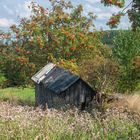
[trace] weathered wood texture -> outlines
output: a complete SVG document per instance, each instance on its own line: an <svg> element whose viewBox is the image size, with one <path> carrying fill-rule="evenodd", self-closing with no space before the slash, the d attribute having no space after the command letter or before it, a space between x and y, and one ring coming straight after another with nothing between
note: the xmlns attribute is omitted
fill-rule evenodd
<svg viewBox="0 0 140 140"><path fill-rule="evenodd" d="M51 63L49 63L44 67L37 73L32 77L32 80L36 83L35 92L36 105L41 105L44 109L47 103L48 108L58 108L68 104L76 106L82 108L80 109L84 109L87 105L88 107L92 101L92 99L96 96L96 92L84 81L78 76L73 74L69 71L60 67L57 66Z"/></svg>
<svg viewBox="0 0 140 140"><path fill-rule="evenodd" d="M69 88L62 92L58 94L55 93L46 88L42 83L38 84L36 84L35 94L36 96L36 103L37 105L41 105L44 109L46 106L47 103L48 108L59 108L64 106L68 104L71 105L73 105L79 108L84 109L84 108L89 106L91 103L93 99L96 95L96 92L92 89L81 79L79 79L79 80L69 87Z"/></svg>

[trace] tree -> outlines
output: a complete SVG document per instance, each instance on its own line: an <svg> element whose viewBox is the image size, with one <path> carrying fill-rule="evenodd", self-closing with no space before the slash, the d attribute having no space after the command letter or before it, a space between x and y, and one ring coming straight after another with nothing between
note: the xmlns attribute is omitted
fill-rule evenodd
<svg viewBox="0 0 140 140"><path fill-rule="evenodd" d="M129 18L132 24L132 28L135 32L136 30L137 29L135 28L140 27L140 1L138 0L133 0L133 2L132 9L128 11Z"/></svg>
<svg viewBox="0 0 140 140"><path fill-rule="evenodd" d="M93 51L101 45L100 38L100 33L96 33L96 29L94 32L90 32L90 30L95 29L93 22L95 16L90 12L87 17L82 15L83 9L82 5L74 6L70 2L66 2L63 0L58 1L56 0L50 0L51 8L46 9L39 5L33 2L31 4L29 7L32 12L30 18L22 18L19 25L11 25L11 32L6 34L6 33L2 35L5 42L10 45L2 50L3 61L1 61L2 65L1 66L7 78L15 85L26 83L30 78L32 74L43 66L47 63L51 61L67 67L68 66L71 68L76 67L80 61L82 55L85 55L92 51ZM9 67L14 72L9 71Z"/></svg>
<svg viewBox="0 0 140 140"><path fill-rule="evenodd" d="M134 90L139 82L140 76L140 34L139 30L136 30L136 32L128 31L121 31L117 36L114 41L113 54L114 58L118 61L120 69L120 74L118 87L119 91L125 92L126 91L130 92Z"/></svg>
<svg viewBox="0 0 140 140"><path fill-rule="evenodd" d="M119 24L120 20L120 18L126 14L128 14L130 21L132 24L132 29L135 31L137 27L140 27L140 1L138 0L134 0L130 1L130 2L125 8L125 0L101 0L102 4L103 2L105 6L110 6L114 5L120 8L123 8L123 10L122 10L118 13L113 14L111 18L109 20L107 24L112 28L118 27L116 26ZM131 9L130 10L128 9L127 8L132 5Z"/></svg>

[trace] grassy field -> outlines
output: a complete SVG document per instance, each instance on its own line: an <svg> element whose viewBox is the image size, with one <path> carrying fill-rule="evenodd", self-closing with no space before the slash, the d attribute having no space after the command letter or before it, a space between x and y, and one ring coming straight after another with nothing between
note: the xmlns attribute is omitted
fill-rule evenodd
<svg viewBox="0 0 140 140"><path fill-rule="evenodd" d="M64 111L62 110L48 109L45 111L43 111L38 108L35 109L32 105L34 105L34 88L6 88L4 89L0 89L0 133L0 140L10 140L14 139L21 140L27 140L25 139L32 140L32 139L39 140L63 140L61 139L68 140L112 140L116 139L121 140L126 140L130 139L135 140L140 140L140 115L136 112L140 111L140 106L139 102L140 98L138 94L130 96L125 96L124 98L126 102L122 101L111 107L107 109L104 113L97 110L93 109L91 113L84 112L80 112L76 109ZM127 103L127 107L125 106Z"/></svg>
<svg viewBox="0 0 140 140"><path fill-rule="evenodd" d="M35 100L35 96L34 89L32 88L7 88L3 89L0 89L0 101L10 101L8 102L22 105L33 105Z"/></svg>
<svg viewBox="0 0 140 140"><path fill-rule="evenodd" d="M38 108L34 109L33 107L16 105L10 104L6 102L0 102L0 140L140 140L140 116L131 112L130 110L126 110L126 108L113 108L109 109L104 113L99 112L96 110L94 110L90 113L84 112L80 112L76 109L70 109L66 111L61 110L49 109L43 111Z"/></svg>
<svg viewBox="0 0 140 140"><path fill-rule="evenodd" d="M34 105L34 88L7 88L5 89L0 89L0 140L34 140L93 140L129 140L127 139L136 140L140 140L140 115L133 110L138 109L134 106L139 106L139 96L129 96L125 99L129 104L128 109L125 105L124 101L121 102L107 109L106 109L104 113L94 109L89 113L85 111L81 112L76 109L70 109L66 111L61 110L49 109L43 111L38 108L33 108L35 107L27 105Z"/></svg>

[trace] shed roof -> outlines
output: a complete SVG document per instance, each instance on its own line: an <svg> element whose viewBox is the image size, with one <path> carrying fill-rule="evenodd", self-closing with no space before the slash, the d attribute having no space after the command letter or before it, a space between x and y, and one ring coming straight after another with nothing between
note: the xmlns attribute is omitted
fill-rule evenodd
<svg viewBox="0 0 140 140"><path fill-rule="evenodd" d="M33 81L39 84L46 76L55 66L55 64L51 63L50 63L45 66L33 76L31 78Z"/></svg>
<svg viewBox="0 0 140 140"><path fill-rule="evenodd" d="M43 68L31 78L34 81L39 84L40 82L44 84L45 87L54 92L58 94L59 93L60 93L64 91L77 81L77 80L81 78L80 77L71 73L70 71L66 70L55 65L51 63L50 63Z"/></svg>

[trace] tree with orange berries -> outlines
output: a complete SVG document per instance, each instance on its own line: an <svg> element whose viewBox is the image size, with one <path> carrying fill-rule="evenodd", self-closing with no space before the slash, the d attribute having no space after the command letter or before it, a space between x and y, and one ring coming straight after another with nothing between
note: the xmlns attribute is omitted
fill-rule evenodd
<svg viewBox="0 0 140 140"><path fill-rule="evenodd" d="M123 0L101 0L102 4L103 2L105 6L110 6L114 5L120 8L124 8L118 13L114 13L110 19L109 20L107 24L112 28L113 28L117 27L118 23L119 25L120 19L123 15L128 14L128 16L130 20L130 21L132 24L132 28L135 32L136 30L137 29L135 28L140 27L140 1L138 0L131 0L129 4L125 6L125 2L127 1ZM132 7L129 9L127 8Z"/></svg>
<svg viewBox="0 0 140 140"><path fill-rule="evenodd" d="M2 51L3 57L3 61L1 67L3 66L3 70L6 74L6 76L11 82L16 81L14 83L15 85L21 82L18 81L25 81L26 77L30 78L32 74L46 64L51 61L63 65L69 66L69 62L76 65L80 62L81 56L86 55L87 52L91 52L96 48L101 45L100 38L100 33L96 33L96 31L93 23L94 17L93 13L89 13L88 16L83 16L83 9L82 5L74 6L70 2L66 2L63 0L49 0L51 4L51 8L46 9L33 1L29 7L31 10L31 14L30 18L21 18L19 25L13 25L10 27L11 31L2 35L3 39L9 46ZM8 67L12 68L12 74L9 70ZM22 79L19 78L22 77Z"/></svg>

